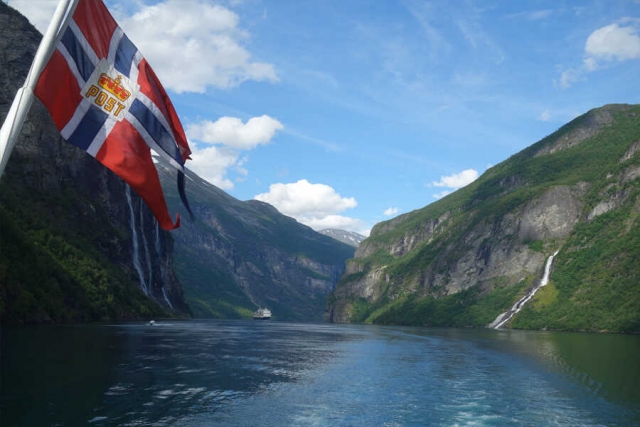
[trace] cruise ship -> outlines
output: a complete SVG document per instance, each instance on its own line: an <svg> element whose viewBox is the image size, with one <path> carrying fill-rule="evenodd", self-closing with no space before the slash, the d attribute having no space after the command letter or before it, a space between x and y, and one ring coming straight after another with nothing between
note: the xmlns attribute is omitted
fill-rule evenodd
<svg viewBox="0 0 640 427"><path fill-rule="evenodd" d="M254 312L253 319L256 320L270 320L272 315L270 310L267 308L261 308Z"/></svg>

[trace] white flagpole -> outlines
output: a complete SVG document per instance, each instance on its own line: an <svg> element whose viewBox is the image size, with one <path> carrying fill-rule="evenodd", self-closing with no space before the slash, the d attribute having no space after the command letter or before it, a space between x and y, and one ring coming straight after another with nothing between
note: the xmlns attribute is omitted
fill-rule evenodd
<svg viewBox="0 0 640 427"><path fill-rule="evenodd" d="M18 90L0 131L0 179L4 170L31 105L33 101L33 90L57 43L64 32L79 0L60 0L58 4L53 17L35 55L32 65L23 86Z"/></svg>

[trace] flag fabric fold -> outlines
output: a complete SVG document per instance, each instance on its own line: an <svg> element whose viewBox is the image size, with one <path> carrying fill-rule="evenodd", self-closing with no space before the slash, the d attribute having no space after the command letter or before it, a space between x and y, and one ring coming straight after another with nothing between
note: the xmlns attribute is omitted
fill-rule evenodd
<svg viewBox="0 0 640 427"><path fill-rule="evenodd" d="M137 192L152 210L162 228L168 230L179 227L180 218L178 213L175 223L169 214L157 171L151 156L150 148L178 170L178 187L184 202L184 164L191 152L182 125L166 92L146 60L118 25L101 0L79 0L71 20L38 80L34 92L49 111L56 126L66 140L84 150L119 176Z"/></svg>

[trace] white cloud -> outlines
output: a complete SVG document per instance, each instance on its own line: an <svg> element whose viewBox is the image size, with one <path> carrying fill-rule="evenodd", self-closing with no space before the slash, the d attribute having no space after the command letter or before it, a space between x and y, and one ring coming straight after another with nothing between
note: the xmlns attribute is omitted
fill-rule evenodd
<svg viewBox="0 0 640 427"><path fill-rule="evenodd" d="M278 130L282 130L284 127L279 121L264 114L263 116L251 118L244 125L239 118L231 117L222 117L215 122L208 121L192 124L187 127L187 132L190 137L196 140L212 144L222 144L234 148L244 150L249 150L254 148L259 145L268 143Z"/></svg>
<svg viewBox="0 0 640 427"><path fill-rule="evenodd" d="M640 40L638 20L626 18L619 22L629 24L621 26L617 22L603 27L592 32L588 37L585 43L584 56L581 66L567 69L562 72L558 80L554 80L554 84L562 88L567 88L577 81L584 80L584 75L619 62L640 59Z"/></svg>
<svg viewBox="0 0 640 427"><path fill-rule="evenodd" d="M443 198L443 197L447 196L447 195L452 193L454 191L449 190L445 190L439 193L433 194L433 197L437 199Z"/></svg>
<svg viewBox="0 0 640 427"><path fill-rule="evenodd" d="M598 68L598 64L596 59L592 57L586 57L583 61L583 67L587 72L591 72L596 70Z"/></svg>
<svg viewBox="0 0 640 427"><path fill-rule="evenodd" d="M46 32L46 30L57 6L59 0L44 0L40 1L26 0L10 0L8 4L28 18L31 23L42 33Z"/></svg>
<svg viewBox="0 0 640 427"><path fill-rule="evenodd" d="M192 150L191 161L187 161L187 167L209 182L223 189L228 190L233 188L234 184L226 175L229 170L235 171L239 176L235 181L244 180L249 172L243 167L247 160L246 156L241 156L242 151L250 150L258 146L269 143L277 131L285 128L280 122L266 115L258 117L251 118L244 125L240 119L232 117L222 117L215 122L205 121L188 125L186 131Z"/></svg>
<svg viewBox="0 0 640 427"><path fill-rule="evenodd" d="M551 119L551 115L548 109L546 109L539 115L538 120L546 122L550 120Z"/></svg>
<svg viewBox="0 0 640 427"><path fill-rule="evenodd" d="M456 189L463 187L476 180L479 175L477 171L473 169L468 169L459 173L448 176L441 176L440 181L431 183L434 187L445 187L449 188Z"/></svg>
<svg viewBox="0 0 640 427"><path fill-rule="evenodd" d="M395 215L398 213L398 208L394 207L390 207L384 211L384 215L386 216L390 216Z"/></svg>
<svg viewBox="0 0 640 427"><path fill-rule="evenodd" d="M343 211L356 207L357 203L354 197L343 197L328 185L310 183L305 178L294 183L277 183L270 186L268 193L258 194L253 198L273 205L283 214L293 217L300 222L317 230L328 228L334 228L352 230L362 234L368 233L368 229L362 220L355 218L339 215Z"/></svg>
<svg viewBox="0 0 640 427"><path fill-rule="evenodd" d="M239 18L237 14L224 7L197 0L168 0L151 6L144 6L132 16L120 17L119 22L129 37L145 56L158 75L165 86L177 92L205 92L208 87L228 88L236 86L246 80L267 81L279 81L274 68L270 63L252 62L250 53L241 45L240 41L247 38L247 34L239 28Z"/></svg>
<svg viewBox="0 0 640 427"><path fill-rule="evenodd" d="M347 209L357 207L357 202L353 197L349 198L343 198L330 186L323 184L313 184L303 179L293 183L285 184L279 183L271 185L268 193L258 194L254 198L271 204L284 214L295 217L303 216L316 217L323 217L341 212Z"/></svg>
<svg viewBox="0 0 640 427"><path fill-rule="evenodd" d="M225 7L200 0L167 0L150 6L135 2L140 8L132 15L125 15L122 10L133 7L131 3L115 4L111 9L121 27L149 62L165 87L178 93L187 92L204 93L209 87L230 88L248 80L278 82L278 77L272 64L254 61L251 54L241 43L248 38L248 34L240 28L238 15ZM45 32L58 1L11 0L9 4L25 15L41 32Z"/></svg>
<svg viewBox="0 0 640 427"><path fill-rule="evenodd" d="M585 50L586 57L584 61L585 67L588 71L592 71L598 68L602 62L606 63L616 61L624 61L640 58L640 37L638 34L638 29L633 26L620 26L616 23L598 29L591 34L586 41Z"/></svg>
<svg viewBox="0 0 640 427"><path fill-rule="evenodd" d="M198 149L196 144L190 143L193 152L191 156L192 160L187 162L187 167L204 179L222 189L226 190L233 189L234 183L226 177L227 170L235 166L239 167L239 172L244 175L243 170L239 161L239 152L224 147L209 147L202 149Z"/></svg>
<svg viewBox="0 0 640 427"><path fill-rule="evenodd" d="M554 84L556 87L560 87L564 89L570 87L573 83L577 81L582 80L582 71L570 68L562 72L560 76L559 80L554 80Z"/></svg>

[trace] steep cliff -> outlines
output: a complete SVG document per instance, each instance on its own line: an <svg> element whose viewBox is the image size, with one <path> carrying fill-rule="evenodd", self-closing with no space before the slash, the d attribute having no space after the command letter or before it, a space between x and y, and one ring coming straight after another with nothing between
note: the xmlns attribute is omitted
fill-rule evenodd
<svg viewBox="0 0 640 427"><path fill-rule="evenodd" d="M256 200L240 201L190 172L187 175L187 194L196 219L192 222L184 212L182 226L173 233L175 239L176 271L184 287L186 300L196 317L212 317L233 318L249 316L258 306L267 306L278 320L322 321L326 297L334 288L343 271L346 259L353 256L355 248L318 233L279 212L270 205ZM159 165L162 180L167 189L168 201L172 208L182 210L172 177L166 168Z"/></svg>
<svg viewBox="0 0 640 427"><path fill-rule="evenodd" d="M131 193L123 182L87 154L62 140L47 111L36 99L0 183L0 320L4 323L59 322L135 318L150 316L188 315L181 288L173 272L172 237L157 227L155 218L137 195ZM0 1L0 88L0 118L3 122L18 87L23 84L41 35L18 13Z"/></svg>
<svg viewBox="0 0 640 427"><path fill-rule="evenodd" d="M504 312L541 278L546 258L559 249L550 283L508 324L513 327L594 330L640 331L640 266L640 225L637 218L640 209L640 106L610 105L586 113L551 135L484 173L476 182L424 208L376 225L368 239L361 243L334 292L328 299L326 319L335 322L360 322L468 326L486 326Z"/></svg>

